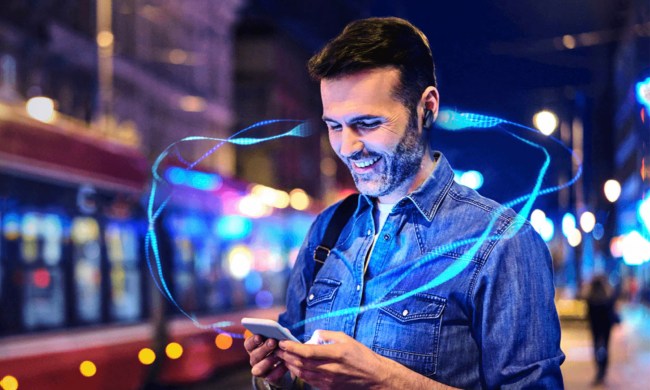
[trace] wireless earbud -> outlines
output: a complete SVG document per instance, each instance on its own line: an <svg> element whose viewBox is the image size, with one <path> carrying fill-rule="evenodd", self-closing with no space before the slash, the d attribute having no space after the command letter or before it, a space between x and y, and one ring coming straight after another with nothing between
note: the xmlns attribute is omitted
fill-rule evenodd
<svg viewBox="0 0 650 390"><path fill-rule="evenodd" d="M424 112L423 125L423 129L427 130L432 128L433 124L433 114L431 110L425 108Z"/></svg>

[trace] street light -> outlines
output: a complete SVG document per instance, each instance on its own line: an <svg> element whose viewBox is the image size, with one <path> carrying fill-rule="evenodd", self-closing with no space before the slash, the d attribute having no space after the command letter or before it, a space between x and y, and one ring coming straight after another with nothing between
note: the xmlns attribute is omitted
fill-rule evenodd
<svg viewBox="0 0 650 390"><path fill-rule="evenodd" d="M29 99L26 103L26 110L29 116L42 122L47 123L52 123L56 117L56 113L53 100L47 97L41 96L37 96Z"/></svg>
<svg viewBox="0 0 650 390"><path fill-rule="evenodd" d="M607 199L612 203L617 201L621 193L621 185L617 180L611 179L606 181L604 185L604 192Z"/></svg>
<svg viewBox="0 0 650 390"><path fill-rule="evenodd" d="M580 225L582 229L585 233L589 233L590 232L594 229L596 221L595 217L593 213L588 211L584 211L586 212L583 212L580 218Z"/></svg>
<svg viewBox="0 0 650 390"><path fill-rule="evenodd" d="M568 242L571 247L576 247L580 244L582 240L582 236L579 230L577 229L573 229L569 234L567 238Z"/></svg>
<svg viewBox="0 0 650 390"><path fill-rule="evenodd" d="M558 126L559 121L557 115L550 111L546 110L542 110L533 116L533 122L535 127L543 134L548 136L553 133Z"/></svg>

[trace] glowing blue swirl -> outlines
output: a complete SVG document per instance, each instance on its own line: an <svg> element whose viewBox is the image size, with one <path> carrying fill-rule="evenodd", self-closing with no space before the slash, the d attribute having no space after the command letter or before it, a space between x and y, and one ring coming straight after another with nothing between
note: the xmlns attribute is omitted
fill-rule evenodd
<svg viewBox="0 0 650 390"><path fill-rule="evenodd" d="M393 278L399 273L384 295L375 301L363 306L344 309L309 318L295 324L290 328L295 329L307 323L329 317L357 314L390 305L437 286L450 280L464 270L483 243L487 240L501 239L503 235L489 235L498 218L510 208L524 202L512 224L505 233L510 237L517 233L524 224L537 197L560 190L575 183L582 172L582 166L573 151L552 136L547 138L559 145L570 154L578 166L576 174L567 183L542 189L542 183L551 161L550 155L544 147L505 129L503 125L507 125L537 133L534 129L504 119L472 113L461 113L451 110L440 110L436 124L439 128L450 131L462 131L467 129L484 130L496 128L543 152L545 157L531 192L505 203L498 209L493 212L492 218L483 232L479 237L465 239L435 248L423 256L413 261L412 265L404 272L401 268L388 271L376 277L381 278ZM155 199L158 183L163 180L157 170L163 160L179 143L198 141L214 141L218 143L194 163L184 162L190 170L227 142L238 145L251 145L288 136L306 136L311 133L304 122L284 133L264 138L238 137L242 133L256 127L283 122L292 122L284 120L272 120L258 123L240 131L226 139L207 137L186 137L168 146L156 160L152 168L153 182L147 211L149 227L145 240L145 246L153 251L153 262L147 249L147 264L157 286L164 296L199 328L223 332L222 328L233 325L231 322L222 322L205 325L199 323L195 316L185 312L174 299L163 276L154 224L172 195L163 200L158 208L154 210ZM472 244L472 245L460 258L456 260L441 273L425 284L404 294L385 301L380 301L412 272L450 251ZM340 251L333 249L331 252L344 259ZM152 269L152 261L155 265L157 273ZM242 335L230 334L236 338Z"/></svg>
<svg viewBox="0 0 650 390"><path fill-rule="evenodd" d="M499 209L494 211L492 218L480 237L461 240L435 248L423 256L415 260L411 266L405 271L400 267L383 273L375 278L392 278L397 277L386 290L383 296L364 306L343 309L309 318L294 324L291 328L296 329L308 323L326 318L349 315L357 315L363 312L380 308L399 302L417 294L426 291L450 280L462 272L485 241L503 238L499 235L489 235L498 218L510 208L525 201L525 203L517 214L512 224L506 231L508 237L514 236L524 225L535 201L539 196L560 190L575 183L582 173L582 166L574 152L554 137L548 137L569 152L578 166L576 174L566 183L556 186L541 189L542 183L551 161L550 155L546 149L541 145L526 139L512 132L499 127L503 131L523 142L543 152L545 156L545 160L538 174L533 189L530 193L504 203ZM391 299L382 301L385 296L414 271L436 259L445 253L472 243L471 247L442 272L427 283L415 289ZM489 129L501 125L511 125L537 134L537 131L529 127L502 119L473 113L460 113L450 110L441 110L436 123L438 127L450 131L459 131L467 129ZM345 256L339 251L335 249L331 251L345 260Z"/></svg>
<svg viewBox="0 0 650 390"><path fill-rule="evenodd" d="M252 145L289 136L305 137L311 134L311 128L307 122L295 120L269 120L267 121L259 122L242 130L227 138L196 136L186 137L171 144L158 156L152 167L152 173L153 179L147 208L148 228L145 238L145 253L147 266L157 288L179 311L193 322L196 327L203 329L212 329L221 333L226 333L234 337L242 338L242 335L225 332L221 329L235 324L227 321L205 325L199 322L194 315L186 312L175 300L164 277L162 267L158 241L155 229L155 223L171 198L171 194L165 197L156 209L156 195L160 184L169 184L163 178L158 171L162 162L173 151L177 151L177 145L186 142L209 141L217 143L198 159L192 163L179 159L187 165L187 169L192 169L224 144L229 143L237 145ZM245 137L239 136L245 132L259 127L279 123L298 123L298 125L283 133L261 138ZM151 266L155 264L155 271ZM150 249L153 257L150 255Z"/></svg>

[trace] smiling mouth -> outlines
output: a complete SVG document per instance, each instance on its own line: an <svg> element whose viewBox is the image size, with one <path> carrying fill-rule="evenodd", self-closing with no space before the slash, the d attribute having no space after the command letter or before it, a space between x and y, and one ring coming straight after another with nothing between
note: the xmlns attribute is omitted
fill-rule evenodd
<svg viewBox="0 0 650 390"><path fill-rule="evenodd" d="M380 160L381 156L375 156L377 157L373 157L365 159L354 161L352 161L352 164L357 168L364 169L369 167L376 163L376 162Z"/></svg>

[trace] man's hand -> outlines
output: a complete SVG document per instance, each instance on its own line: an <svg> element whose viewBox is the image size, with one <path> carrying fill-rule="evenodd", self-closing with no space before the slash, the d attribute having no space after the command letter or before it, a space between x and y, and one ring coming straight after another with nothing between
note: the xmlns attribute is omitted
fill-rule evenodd
<svg viewBox="0 0 650 390"><path fill-rule="evenodd" d="M317 345L303 344L285 340L280 342L280 350L276 351L277 356L284 361L286 366L292 374L313 386L320 389L371 388L378 388L387 384L387 371L392 365L387 363L387 359L375 353L361 343L341 332L318 330L312 339L317 338Z"/></svg>
<svg viewBox="0 0 650 390"><path fill-rule="evenodd" d="M454 389L450 387L434 381L394 361L377 354L364 345L343 333L323 330L317 330L310 341L306 345L286 340L279 342L280 349L276 351L276 355L281 359L292 374L313 386L322 389L345 389L349 388L380 389L408 389L414 390L425 389ZM313 346L310 342L317 343Z"/></svg>
<svg viewBox="0 0 650 390"><path fill-rule="evenodd" d="M268 383L279 386L284 375L287 371L287 369L281 360L276 356L275 351L278 345L277 340L273 339L266 339L258 334L245 339L244 346L250 357L250 364L252 368L251 372L253 376L265 378Z"/></svg>

